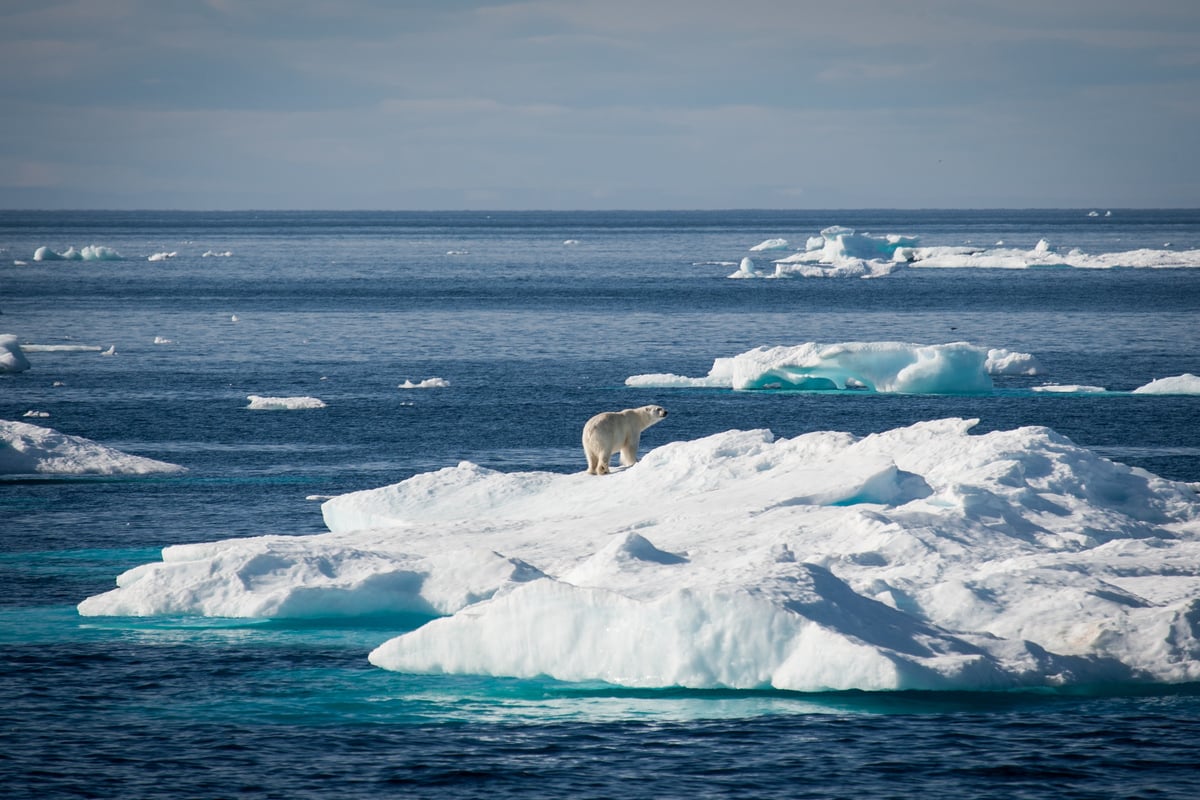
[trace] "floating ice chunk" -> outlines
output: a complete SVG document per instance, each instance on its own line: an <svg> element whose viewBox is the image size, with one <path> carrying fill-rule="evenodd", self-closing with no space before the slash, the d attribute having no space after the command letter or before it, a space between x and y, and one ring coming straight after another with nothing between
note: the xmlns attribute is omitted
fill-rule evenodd
<svg viewBox="0 0 1200 800"><path fill-rule="evenodd" d="M779 276L820 277L876 277L889 274L902 264L912 260L912 252L919 240L915 237L895 235L877 236L857 233L854 229L841 226L831 226L821 231L821 236L809 238L804 251L774 262Z"/></svg>
<svg viewBox="0 0 1200 800"><path fill-rule="evenodd" d="M155 253L149 256L148 260L152 262L157 262L176 257L178 255L177 251L166 252L164 251Z"/></svg>
<svg viewBox="0 0 1200 800"><path fill-rule="evenodd" d="M761 277L753 260L749 257L743 257L740 262L738 270L728 277L737 279Z"/></svg>
<svg viewBox="0 0 1200 800"><path fill-rule="evenodd" d="M1134 394L1200 394L1200 376L1188 373L1177 376L1157 379L1133 390Z"/></svg>
<svg viewBox="0 0 1200 800"><path fill-rule="evenodd" d="M185 469L177 465L138 456L130 455L81 437L62 434L55 430L21 422L0 420L0 474L107 475L128 475L177 472Z"/></svg>
<svg viewBox="0 0 1200 800"><path fill-rule="evenodd" d="M27 410L22 416L25 418L49 418L50 416L49 412L37 410Z"/></svg>
<svg viewBox="0 0 1200 800"><path fill-rule="evenodd" d="M165 345L172 344L174 340L160 336L155 336L152 344L159 345Z"/></svg>
<svg viewBox="0 0 1200 800"><path fill-rule="evenodd" d="M82 260L121 260L122 258L119 252L107 246L95 245L84 246L81 252Z"/></svg>
<svg viewBox="0 0 1200 800"><path fill-rule="evenodd" d="M24 353L24 349L19 343L16 335L10 334L0 334L0 373L19 373L30 369L31 365Z"/></svg>
<svg viewBox="0 0 1200 800"><path fill-rule="evenodd" d="M1064 385L1052 384L1035 386L1031 389L1036 392L1049 393L1078 394L1090 394L1103 393L1108 392L1106 388L1097 386L1066 384Z"/></svg>
<svg viewBox="0 0 1200 800"><path fill-rule="evenodd" d="M34 261L52 261L63 260L63 256L46 246L41 246L36 249L33 257Z"/></svg>
<svg viewBox="0 0 1200 800"><path fill-rule="evenodd" d="M1024 375L1031 376L1041 374L1042 368L1036 357L1030 354L1015 352L1004 349L990 349L988 353L985 368L990 375Z"/></svg>
<svg viewBox="0 0 1200 800"><path fill-rule="evenodd" d="M235 323L239 322L240 320L238 316L239 315L233 314L230 318L230 322Z"/></svg>
<svg viewBox="0 0 1200 800"><path fill-rule="evenodd" d="M232 257L232 252L228 250L224 251L218 251L208 250L202 254L202 257Z"/></svg>
<svg viewBox="0 0 1200 800"><path fill-rule="evenodd" d="M563 242L564 245L571 246L580 244L580 240L574 239L568 239Z"/></svg>
<svg viewBox="0 0 1200 800"><path fill-rule="evenodd" d="M119 252L112 248L100 245L89 245L77 250L72 246L62 253L55 252L48 247L42 246L36 249L34 255L34 261L81 260L120 260L122 257Z"/></svg>
<svg viewBox="0 0 1200 800"><path fill-rule="evenodd" d="M788 240L783 238L771 238L749 248L753 252L781 250L786 250L789 246Z"/></svg>
<svg viewBox="0 0 1200 800"><path fill-rule="evenodd" d="M404 389L420 389L443 388L448 388L450 385L449 381L439 377L431 377L415 383L407 378L402 384L399 384L397 388Z"/></svg>
<svg viewBox="0 0 1200 800"><path fill-rule="evenodd" d="M253 395L246 396L250 403L246 408L253 410L296 410L325 408L326 404L318 398L306 396L282 397L273 397Z"/></svg>
<svg viewBox="0 0 1200 800"><path fill-rule="evenodd" d="M100 356L115 356L117 353L114 344L107 349L100 352Z"/></svg>
<svg viewBox="0 0 1200 800"><path fill-rule="evenodd" d="M446 255L451 256L456 256L469 255L469 250L450 250L446 252Z"/></svg>
<svg viewBox="0 0 1200 800"><path fill-rule="evenodd" d="M1032 427L970 436L974 421L948 418L863 437L827 431L778 440L767 431L732 431L656 447L632 467L600 482L582 473L500 472L465 463L377 489L336 497L321 506L330 534L246 538L165 548L162 559L121 574L114 589L79 604L84 615L195 614L252 617L365 616L401 612L448 615L379 645L370 661L391 670L605 681L621 685L791 689L992 689L1133 682L1184 682L1200 680L1200 575L1200 500L1191 488L1104 459L1048 429Z"/></svg>
<svg viewBox="0 0 1200 800"><path fill-rule="evenodd" d="M692 378L668 374L634 375L625 380L626 385L641 387L685 387L728 388L737 390L780 389L813 391L859 389L881 392L916 393L972 393L992 390L992 382L986 368L987 350L962 342L938 345L927 345L893 342L856 342L828 344L810 342L796 346L760 347L729 358L716 358L708 377Z"/></svg>

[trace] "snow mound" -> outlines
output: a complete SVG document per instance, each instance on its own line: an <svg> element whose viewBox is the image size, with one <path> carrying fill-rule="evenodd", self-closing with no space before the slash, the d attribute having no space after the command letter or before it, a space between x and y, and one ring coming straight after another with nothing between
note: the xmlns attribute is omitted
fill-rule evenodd
<svg viewBox="0 0 1200 800"><path fill-rule="evenodd" d="M290 397L272 397L253 395L246 396L250 403L246 408L253 410L293 410L325 408L326 404L318 398L306 396Z"/></svg>
<svg viewBox="0 0 1200 800"><path fill-rule="evenodd" d="M580 473L498 472L466 462L385 487L334 497L321 506L329 534L271 536L168 547L161 560L121 574L114 589L79 604L83 615L197 614L232 617L331 617L402 613L443 615L374 649L370 662L390 670L604 681L629 686L811 690L998 689L1128 682L1200 681L1200 499L1191 488L1100 457L1043 427L970 435L975 420L944 419L866 436L824 431L778 440L767 430L733 431L657 447L629 469L601 478Z"/></svg>
<svg viewBox="0 0 1200 800"><path fill-rule="evenodd" d="M30 369L31 365L24 353L23 349L19 343L17 336L10 334L0 334L0 373L14 373L23 372Z"/></svg>
<svg viewBox="0 0 1200 800"><path fill-rule="evenodd" d="M761 347L730 357L716 358L708 376L695 378L670 374L646 374L630 376L624 382L629 386L663 388L731 388L737 390L786 389L809 391L859 389L880 392L913 393L970 393L991 391L991 374L1034 374L1040 368L1032 355L997 349L989 350L962 342L934 345L893 342L854 342L831 344L809 342L793 346Z"/></svg>
<svg viewBox="0 0 1200 800"><path fill-rule="evenodd" d="M1200 394L1200 377L1190 373L1186 373L1181 375L1154 380L1147 384L1133 390L1133 394Z"/></svg>
<svg viewBox="0 0 1200 800"><path fill-rule="evenodd" d="M95 475L137 475L185 471L181 466L125 453L84 438L63 434L55 430L21 422L0 420L0 474Z"/></svg>
<svg viewBox="0 0 1200 800"><path fill-rule="evenodd" d="M787 239L781 238L771 238L749 248L753 252L785 250L789 247L789 243Z"/></svg>

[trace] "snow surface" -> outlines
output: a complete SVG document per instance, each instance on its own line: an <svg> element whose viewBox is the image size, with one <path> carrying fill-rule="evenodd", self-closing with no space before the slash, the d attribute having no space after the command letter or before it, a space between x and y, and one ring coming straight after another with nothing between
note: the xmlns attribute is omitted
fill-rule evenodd
<svg viewBox="0 0 1200 800"><path fill-rule="evenodd" d="M329 534L246 538L167 547L158 561L121 574L115 589L80 602L82 615L199 615L230 617L352 617L405 612L441 616L374 649L370 662L395 671L595 680L630 686L809 690L993 689L1131 682L1179 682L1200 680L1200 499L1191 488L1100 457L1039 426L970 436L975 421L944 418L861 438L844 432L819 432L778 440L768 430L732 431L651 449L638 464L609 476L494 471L466 462L389 486L335 497L321 506Z"/></svg>
<svg viewBox="0 0 1200 800"><path fill-rule="evenodd" d="M16 335L10 334L0 334L0 373L18 373L30 369L31 365L25 355Z"/></svg>
<svg viewBox="0 0 1200 800"><path fill-rule="evenodd" d="M1133 394L1200 394L1200 376L1188 373L1182 375L1154 380L1147 384L1133 390Z"/></svg>
<svg viewBox="0 0 1200 800"><path fill-rule="evenodd" d="M290 397L273 397L250 395L246 397L250 402L246 408L253 410L294 410L323 408L327 405L318 398L306 396Z"/></svg>
<svg viewBox="0 0 1200 800"><path fill-rule="evenodd" d="M55 430L21 422L0 420L0 474L105 475L135 475L184 471L181 466L125 453L84 438L63 434Z"/></svg>
<svg viewBox="0 0 1200 800"><path fill-rule="evenodd" d="M1121 267L1154 268L1177 268L1200 267L1200 250L1174 251L1164 244L1164 249L1144 249L1090 255L1077 248L1061 253L1044 237L1028 248L1006 247L1002 241L991 248L970 245L921 247L918 237L898 234L875 235L836 225L821 230L820 235L807 238L805 250L775 261L771 270L743 267L728 277L735 278L760 277L775 278L798 277L881 277L902 268L968 268L1023 269L1042 267L1068 267L1088 269L1105 269ZM776 238L753 248L767 250L767 242L787 242Z"/></svg>
<svg viewBox="0 0 1200 800"><path fill-rule="evenodd" d="M778 250L784 250L789 247L789 243L787 239L781 238L771 238L749 248L751 252L756 252Z"/></svg>
<svg viewBox="0 0 1200 800"><path fill-rule="evenodd" d="M695 378L671 374L648 374L629 376L624 383L629 386L663 388L702 388L824 390L863 389L880 392L915 393L970 393L991 391L991 374L1034 374L1039 368L1035 356L1001 349L987 349L963 342L933 345L893 342L854 342L831 344L809 342L793 346L759 347L732 357L716 358L708 376Z"/></svg>

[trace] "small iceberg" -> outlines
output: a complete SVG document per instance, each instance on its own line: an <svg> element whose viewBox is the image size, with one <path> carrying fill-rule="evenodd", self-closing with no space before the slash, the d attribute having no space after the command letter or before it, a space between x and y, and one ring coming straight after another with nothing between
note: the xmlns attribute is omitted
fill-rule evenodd
<svg viewBox="0 0 1200 800"><path fill-rule="evenodd" d="M1167 394L1190 395L1200 394L1200 376L1188 373L1182 375L1154 380L1133 390L1132 394Z"/></svg>
<svg viewBox="0 0 1200 800"><path fill-rule="evenodd" d="M31 366L16 335L10 334L0 334L0 373L19 373L29 370Z"/></svg>
<svg viewBox="0 0 1200 800"><path fill-rule="evenodd" d="M431 377L415 383L407 378L402 384L399 384L397 388L406 390L415 389L449 388L450 384L447 380L439 377Z"/></svg>
<svg viewBox="0 0 1200 800"><path fill-rule="evenodd" d="M788 249L789 243L787 239L781 238L770 238L748 249L753 252L784 250Z"/></svg>
<svg viewBox="0 0 1200 800"><path fill-rule="evenodd" d="M67 476L103 475L108 476L172 473L186 470L181 466L125 453L84 438L63 434L55 430L27 423L0 420L0 474L9 475L33 474Z"/></svg>
<svg viewBox="0 0 1200 800"><path fill-rule="evenodd" d="M283 397L274 397L250 395L246 398L250 401L246 408L252 410L296 410L325 408L326 404L321 400L315 397L305 396Z"/></svg>

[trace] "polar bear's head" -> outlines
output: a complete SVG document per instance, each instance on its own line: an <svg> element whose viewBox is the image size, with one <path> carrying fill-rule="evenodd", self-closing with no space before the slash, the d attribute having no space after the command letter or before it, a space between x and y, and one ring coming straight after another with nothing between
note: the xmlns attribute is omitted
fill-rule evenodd
<svg viewBox="0 0 1200 800"><path fill-rule="evenodd" d="M637 409L637 414L644 420L644 427L648 427L660 421L668 415L667 410L661 406L655 405L646 405Z"/></svg>

